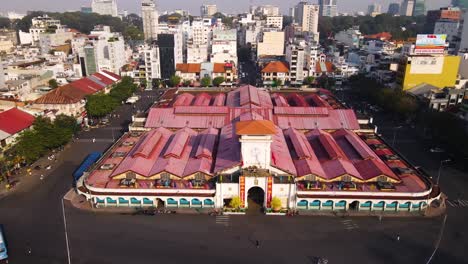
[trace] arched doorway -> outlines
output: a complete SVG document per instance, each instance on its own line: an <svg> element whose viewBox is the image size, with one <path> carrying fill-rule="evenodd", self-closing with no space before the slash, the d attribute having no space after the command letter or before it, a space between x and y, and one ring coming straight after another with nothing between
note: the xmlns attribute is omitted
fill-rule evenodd
<svg viewBox="0 0 468 264"><path fill-rule="evenodd" d="M256 214L261 213L263 209L265 196L265 193L263 189L259 187L253 187L249 189L248 194L247 200L248 204L248 213L251 214L251 213Z"/></svg>

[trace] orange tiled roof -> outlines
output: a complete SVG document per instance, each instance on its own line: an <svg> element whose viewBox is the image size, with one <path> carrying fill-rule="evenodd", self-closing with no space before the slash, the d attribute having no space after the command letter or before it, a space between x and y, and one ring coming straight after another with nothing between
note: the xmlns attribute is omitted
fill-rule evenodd
<svg viewBox="0 0 468 264"><path fill-rule="evenodd" d="M179 71L183 73L200 73L201 69L201 64L199 63L182 63L176 65L176 71Z"/></svg>
<svg viewBox="0 0 468 264"><path fill-rule="evenodd" d="M376 34L370 35L366 35L365 38L378 39L384 40L388 40L392 39L392 34L388 32L381 32Z"/></svg>
<svg viewBox="0 0 468 264"><path fill-rule="evenodd" d="M214 63L213 68L213 72L216 73L224 73L226 72L225 65L224 63Z"/></svg>
<svg viewBox="0 0 468 264"><path fill-rule="evenodd" d="M236 123L236 134L239 135L271 135L276 133L276 131L275 126L273 122L268 120L251 120L249 121L241 121Z"/></svg>
<svg viewBox="0 0 468 264"><path fill-rule="evenodd" d="M269 63L262 69L262 73L273 73L277 72L288 73L289 71L288 66L286 63L279 61L273 61Z"/></svg>
<svg viewBox="0 0 468 264"><path fill-rule="evenodd" d="M317 63L316 66L316 72L325 72L329 73L333 72L333 65L332 63L327 61L328 62L324 62L324 63L326 67L326 69L323 69L321 65L322 65L321 63Z"/></svg>

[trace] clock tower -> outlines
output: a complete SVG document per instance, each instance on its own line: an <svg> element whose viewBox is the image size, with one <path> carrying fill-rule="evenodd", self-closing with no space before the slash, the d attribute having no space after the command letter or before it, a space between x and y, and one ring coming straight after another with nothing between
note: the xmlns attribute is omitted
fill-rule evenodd
<svg viewBox="0 0 468 264"><path fill-rule="evenodd" d="M266 120L254 120L250 121L243 121L236 123L236 134L240 136L242 158L243 162L243 168L255 166L262 169L269 169L271 158L271 144L273 139L273 135L276 134L276 128L273 122Z"/></svg>

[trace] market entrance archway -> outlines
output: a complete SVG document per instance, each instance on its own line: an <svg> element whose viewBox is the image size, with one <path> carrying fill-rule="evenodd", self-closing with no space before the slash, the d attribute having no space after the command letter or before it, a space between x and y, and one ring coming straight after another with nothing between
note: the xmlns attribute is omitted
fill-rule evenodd
<svg viewBox="0 0 468 264"><path fill-rule="evenodd" d="M248 208L247 213L250 214L257 214L262 213L264 205L265 195L265 193L263 189L259 187L253 187L248 190L248 198L247 196Z"/></svg>

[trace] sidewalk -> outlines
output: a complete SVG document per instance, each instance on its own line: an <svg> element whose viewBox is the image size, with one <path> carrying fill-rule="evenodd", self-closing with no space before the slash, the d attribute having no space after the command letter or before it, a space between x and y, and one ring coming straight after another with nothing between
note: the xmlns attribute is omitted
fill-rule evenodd
<svg viewBox="0 0 468 264"><path fill-rule="evenodd" d="M64 146L63 150L49 153L48 155L41 158L32 164L28 166L21 168L16 171L15 175L10 176L9 181L15 186L8 190L6 187L6 181L0 183L0 199L13 193L26 190L39 184L42 180L40 178L43 174L43 180L46 180L50 173L56 169L57 165L61 163L63 160L64 153L70 149L70 143ZM47 158L54 154L54 159L53 157L51 161ZM37 166L42 167L39 170L33 169ZM45 168L50 165L52 167L48 170ZM27 170L30 169L30 172Z"/></svg>

